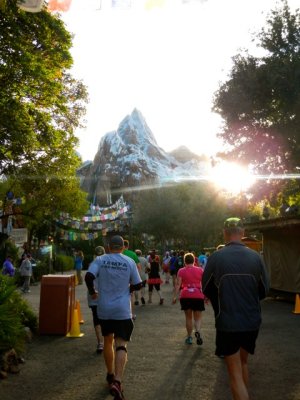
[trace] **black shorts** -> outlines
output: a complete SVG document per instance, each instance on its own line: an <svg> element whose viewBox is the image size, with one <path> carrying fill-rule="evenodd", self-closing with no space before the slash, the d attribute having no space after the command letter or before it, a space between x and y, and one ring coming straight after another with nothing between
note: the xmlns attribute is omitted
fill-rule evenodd
<svg viewBox="0 0 300 400"><path fill-rule="evenodd" d="M130 341L131 335L133 331L134 325L132 319L120 320L106 320L100 319L100 321L101 331L103 336L107 336L113 333L115 338L120 338L126 341Z"/></svg>
<svg viewBox="0 0 300 400"><path fill-rule="evenodd" d="M153 292L153 288L154 288L158 291L160 291L160 284L152 284L148 283L148 290L149 292Z"/></svg>
<svg viewBox="0 0 300 400"><path fill-rule="evenodd" d="M204 303L204 299L192 298L181 298L180 301L181 306L181 310L190 310L188 309L195 311L204 311L205 309Z"/></svg>
<svg viewBox="0 0 300 400"><path fill-rule="evenodd" d="M100 321L98 317L97 310L97 305L92 305L94 306L90 306L90 307L92 311L93 317L93 321L94 327L98 325L100 325Z"/></svg>
<svg viewBox="0 0 300 400"><path fill-rule="evenodd" d="M253 331L235 332L229 332L217 330L216 335L216 350L215 354L218 356L227 356L235 354L241 348L242 348L251 354L254 354L256 341L258 334L258 330Z"/></svg>

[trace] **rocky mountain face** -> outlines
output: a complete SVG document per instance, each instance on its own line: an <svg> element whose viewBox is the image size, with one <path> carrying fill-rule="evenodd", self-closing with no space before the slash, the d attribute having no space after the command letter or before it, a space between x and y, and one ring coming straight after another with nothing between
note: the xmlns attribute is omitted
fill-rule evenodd
<svg viewBox="0 0 300 400"><path fill-rule="evenodd" d="M183 146L172 152L168 153L159 147L154 136L140 111L134 109L132 113L124 118L116 131L107 133L101 140L93 162L85 162L77 172L81 179L81 185L84 190L88 192L94 203L105 204L109 201L109 193L115 191L124 191L133 187L151 185L162 184L165 182L169 182L187 179L193 176L196 177L204 174L206 162L200 157L194 154L189 150Z"/></svg>

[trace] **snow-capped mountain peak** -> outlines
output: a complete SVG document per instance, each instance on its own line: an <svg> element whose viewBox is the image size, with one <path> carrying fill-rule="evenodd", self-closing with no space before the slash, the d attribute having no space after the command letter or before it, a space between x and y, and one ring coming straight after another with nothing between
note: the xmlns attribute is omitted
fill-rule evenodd
<svg viewBox="0 0 300 400"><path fill-rule="evenodd" d="M97 153L92 164L90 165L89 170L85 170L85 176L81 176L82 180L82 187L90 193L95 199L101 197L101 192L105 191L108 186L112 189L160 183L167 181L182 179L186 177L201 175L204 171L204 164L186 148L184 152L182 150L174 151L174 156L167 153L159 147L153 134L147 124L145 119L139 110L134 109L132 113L124 118L119 125L117 131L113 131L108 133L101 139ZM180 151L185 154L185 158L181 160L179 155Z"/></svg>

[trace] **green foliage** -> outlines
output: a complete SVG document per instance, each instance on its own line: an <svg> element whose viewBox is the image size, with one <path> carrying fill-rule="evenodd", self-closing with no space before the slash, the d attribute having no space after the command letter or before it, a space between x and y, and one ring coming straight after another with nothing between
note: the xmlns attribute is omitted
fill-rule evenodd
<svg viewBox="0 0 300 400"><path fill-rule="evenodd" d="M56 256L55 263L55 267L54 265L55 271L59 271L63 272L64 271L69 271L74 269L74 259L73 257L61 254L57 254Z"/></svg>
<svg viewBox="0 0 300 400"><path fill-rule="evenodd" d="M13 279L2 275L0 275L0 353L14 347L17 352L24 348L26 334L25 333L25 327L29 328L33 331L37 331L37 318L27 302L26 302L16 290Z"/></svg>
<svg viewBox="0 0 300 400"><path fill-rule="evenodd" d="M51 273L51 266L48 264L50 263L49 258L48 256L43 256L41 260L37 260L37 264L34 268L33 270L34 278L36 281L40 281L43 275L47 275L47 274Z"/></svg>
<svg viewBox="0 0 300 400"><path fill-rule="evenodd" d="M15 0L8 0L5 10L0 10L0 87L1 91L0 108L1 113L0 134L0 174L15 173L20 166L28 167L32 165L39 170L63 160L67 168L69 162L74 165L73 148L78 143L73 130L80 125L80 119L85 111L84 104L87 100L86 89L81 82L77 81L67 72L71 67L73 62L70 52L72 41L71 34L65 29L64 24L58 16L50 14L45 8L42 12L32 14L24 12L17 7Z"/></svg>
<svg viewBox="0 0 300 400"><path fill-rule="evenodd" d="M203 183L185 183L158 189L149 190L140 192L133 202L134 215L133 222L137 234L145 233L152 235L156 238L156 243L163 245L166 241L173 242L175 247L180 247L187 248L191 246L195 248L200 248L213 245L220 242L222 235L222 224L228 210L226 201L211 184Z"/></svg>
<svg viewBox="0 0 300 400"><path fill-rule="evenodd" d="M1 199L5 204L5 192L12 189L17 197L24 197L25 203L22 207L25 223L31 233L37 231L44 219L51 221L61 211L68 212L73 215L83 215L88 206L85 193L81 190L76 170L82 161L74 151L78 141L73 131L79 127L81 119L85 112L85 105L88 99L86 88L81 82L74 79L69 72L73 62L70 52L72 38L59 17L48 12L46 8L38 13L26 13L18 8L15 0L6 0L6 7L0 10L0 89L1 93L0 104L0 176L4 174L10 179L0 184Z"/></svg>
<svg viewBox="0 0 300 400"><path fill-rule="evenodd" d="M260 57L251 56L246 52L233 57L233 67L228 81L222 84L215 96L214 103L214 110L221 115L224 121L224 128L220 136L228 146L229 150L221 156L248 164L251 163L256 167L256 171L262 173L293 171L299 166L300 150L300 17L299 9L292 14L286 1L284 0L279 8L272 11L266 22L266 26L257 37L259 47L264 51L264 55ZM264 189L264 182L259 188ZM273 187L269 186L271 192Z"/></svg>

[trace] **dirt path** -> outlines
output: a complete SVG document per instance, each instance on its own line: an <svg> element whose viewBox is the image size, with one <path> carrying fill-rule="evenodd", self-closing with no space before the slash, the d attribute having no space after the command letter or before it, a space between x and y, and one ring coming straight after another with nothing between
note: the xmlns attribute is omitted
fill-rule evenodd
<svg viewBox="0 0 300 400"><path fill-rule="evenodd" d="M214 356L214 339L215 335L213 313L209 305L205 311L203 321L203 346L199 347L195 343L191 346L185 345L184 315L180 310L179 304L171 305L171 288L167 284L162 287L166 303L162 306L158 306L158 298L153 294L155 304L135 307L137 318L131 344L129 344L129 358L124 379L124 390L127 400L182 400L186 399L217 400L229 400L230 395L224 361ZM105 384L105 369L103 356L95 354L95 340L91 315L86 303L86 289L83 285L76 287L76 298L80 301L81 309L85 322L80 329L85 335L81 338L69 338L58 336L37 336L29 345L25 355L26 363L21 366L21 374L9 376L8 380L0 381L0 400L112 400ZM251 398L255 400L300 400L300 316L292 313L294 305L290 303L268 299L262 303L263 313L263 324L257 344L256 356L250 358ZM26 296L37 312L39 305L39 285Z"/></svg>

